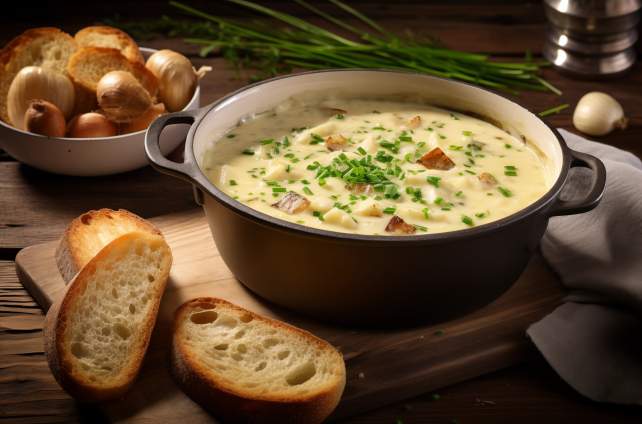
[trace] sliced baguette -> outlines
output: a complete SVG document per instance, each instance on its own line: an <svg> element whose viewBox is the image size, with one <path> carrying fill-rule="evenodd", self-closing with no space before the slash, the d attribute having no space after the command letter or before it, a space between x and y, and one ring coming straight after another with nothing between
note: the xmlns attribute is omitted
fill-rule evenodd
<svg viewBox="0 0 642 424"><path fill-rule="evenodd" d="M51 371L58 382L67 392L80 401L95 402L119 397L130 387L139 371L150 339L172 262L171 251L162 236L141 232L132 232L115 239L99 252L81 271L68 286L65 295L48 310L44 330L45 352Z"/></svg>
<svg viewBox="0 0 642 424"><path fill-rule="evenodd" d="M211 413L227 422L276 423L320 423L337 407L345 385L345 365L341 354L330 344L305 331L281 322L260 316L223 300L214 298L196 298L182 305L176 312L172 351L172 373L182 390Z"/></svg>
<svg viewBox="0 0 642 424"><path fill-rule="evenodd" d="M132 231L139 231L160 235L160 231L148 221L126 210L99 209L89 211L73 220L66 230L57 248L55 256L58 268L65 282L69 282L102 248L116 238Z"/></svg>
<svg viewBox="0 0 642 424"><path fill-rule="evenodd" d="M158 91L158 81L155 75L145 67L144 63L129 60L117 49L105 47L81 47L70 58L66 70L76 88L77 105L76 113L86 112L97 107L96 91L98 82L106 73L117 70L130 72L143 86L154 99Z"/></svg>
<svg viewBox="0 0 642 424"><path fill-rule="evenodd" d="M75 34L74 38L79 47L105 47L117 49L130 61L144 63L144 59L135 41L126 33L116 28L108 26L90 26L82 29Z"/></svg>
<svg viewBox="0 0 642 424"><path fill-rule="evenodd" d="M12 40L0 52L0 117L4 122L9 122L7 107L7 97L10 85L14 77L24 66L40 66L50 68L62 73L66 73L67 62L76 49L76 43L70 35L57 28L43 27L28 30Z"/></svg>

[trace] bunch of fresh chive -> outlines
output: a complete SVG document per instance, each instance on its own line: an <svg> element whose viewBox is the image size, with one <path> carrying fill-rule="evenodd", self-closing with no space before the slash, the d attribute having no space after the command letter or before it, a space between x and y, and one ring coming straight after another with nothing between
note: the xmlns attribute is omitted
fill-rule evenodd
<svg viewBox="0 0 642 424"><path fill-rule="evenodd" d="M395 36L358 11L339 0L327 0L372 30L365 31L323 11L304 0L293 1L354 36L349 38L296 17L246 0L227 0L232 3L252 10L280 22L280 26L270 22L256 23L238 22L212 15L176 1L170 1L171 5L190 15L204 20L191 31L183 24L177 22L173 34L180 33L198 34L185 41L202 46L201 53L205 55L217 51L236 65L259 69L263 72L259 77L266 77L296 68L311 69L334 68L377 68L410 70L432 75L460 80L491 88L515 93L519 90L551 91L560 95L559 90L538 75L541 66L545 66L547 62L536 62L527 57L523 62L500 62L492 60L486 55L468 53L438 46L430 42L422 42ZM165 19L162 23L166 27L173 21Z"/></svg>

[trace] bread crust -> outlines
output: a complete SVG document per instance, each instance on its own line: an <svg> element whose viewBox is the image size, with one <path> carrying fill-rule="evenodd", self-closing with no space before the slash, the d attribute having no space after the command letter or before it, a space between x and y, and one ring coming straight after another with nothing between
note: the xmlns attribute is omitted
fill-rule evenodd
<svg viewBox="0 0 642 424"><path fill-rule="evenodd" d="M177 309L175 317L172 347L172 374L179 385L186 394L208 411L227 422L244 423L320 423L335 409L341 398L345 385L345 367L342 357L330 344L306 331L279 321L260 316L221 299L205 297L190 300ZM337 353L338 359L343 367L342 377L338 383L319 392L306 396L286 397L288 396L259 395L246 388L232 386L220 380L191 353L182 342L182 333L181 324L186 318L187 314L195 308L211 309L211 305L232 309L240 314L248 315L282 331L297 333L306 339L318 349L326 350L330 349Z"/></svg>
<svg viewBox="0 0 642 424"><path fill-rule="evenodd" d="M72 221L66 229L58 245L55 253L56 263L61 274L66 283L71 281L76 274L85 266L88 260L85 253L86 247L82 242L82 236L85 231L94 231L93 229L89 229L86 223L100 219L112 219L120 221L126 221L130 226L134 227L139 231L147 232L153 234L161 235L160 230L148 221L129 211L122 209L115 210L104 208L97 210L91 210L79 216Z"/></svg>
<svg viewBox="0 0 642 424"><path fill-rule="evenodd" d="M88 402L97 402L117 398L123 395L133 384L142 364L157 317L161 299L166 286L172 261L171 252L161 236L140 232L132 232L117 238L102 249L80 272L67 287L62 297L51 306L45 318L44 329L45 353L50 369L56 380L64 390L79 401ZM154 293L150 319L146 321L141 329L142 335L138 341L138 345L133 346L132 353L128 363L117 378L108 384L102 384L85 380L73 372L73 357L66 344L65 335L68 323L72 314L71 307L79 298L86 289L88 282L102 263L104 259L109 257L114 249L119 249L122 244L128 243L137 238L146 238L149 243L164 243L168 253L166 265L158 279L159 285Z"/></svg>
<svg viewBox="0 0 642 424"><path fill-rule="evenodd" d="M128 34L121 30L110 26L100 26L98 25L86 27L78 31L74 36L74 38L80 47L93 46L86 38L92 34L100 34L101 36L114 37L122 47L120 49L123 55L132 61L137 62L144 63L144 59L136 42Z"/></svg>

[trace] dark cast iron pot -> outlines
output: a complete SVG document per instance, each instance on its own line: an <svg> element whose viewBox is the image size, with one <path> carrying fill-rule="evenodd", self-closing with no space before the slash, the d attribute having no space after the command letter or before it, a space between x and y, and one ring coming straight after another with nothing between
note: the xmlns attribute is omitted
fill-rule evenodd
<svg viewBox="0 0 642 424"><path fill-rule="evenodd" d="M536 249L551 216L581 213L593 209L601 199L605 184L606 173L603 164L595 157L569 149L559 134L529 111L504 97L468 84L408 72L356 69L317 71L279 77L245 87L197 111L178 112L159 117L147 132L145 146L149 160L158 171L183 179L194 185L197 202L203 206L216 244L224 261L239 281L256 294L284 307L328 321L366 325L382 325L439 320L463 315L496 299L516 281ZM200 168L205 151L243 118L271 109L291 96L309 91L336 92L343 96L412 96L433 104L486 117L520 134L544 153L550 162L551 189L533 204L505 218L469 229L444 233L407 236L368 236L320 230L280 220L257 211L229 197L210 182ZM165 126L178 123L191 124L186 143L183 164L170 161L161 154L158 145L159 136ZM559 196L571 167L589 167L592 171L591 190L581 199L561 200Z"/></svg>

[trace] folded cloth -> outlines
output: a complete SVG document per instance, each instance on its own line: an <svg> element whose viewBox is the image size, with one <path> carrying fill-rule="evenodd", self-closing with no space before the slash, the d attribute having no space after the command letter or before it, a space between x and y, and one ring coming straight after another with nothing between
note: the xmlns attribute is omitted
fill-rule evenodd
<svg viewBox="0 0 642 424"><path fill-rule="evenodd" d="M594 155L602 160L607 170L606 187L602 201L594 210L583 214L552 218L541 243L542 255L558 274L570 293L559 308L528 329L527 333L549 363L565 381L586 397L596 401L630 404L642 404L642 162L632 154L613 147L590 141L561 129L560 131L570 148ZM586 168L574 168L562 198L571 198L587 191Z"/></svg>

